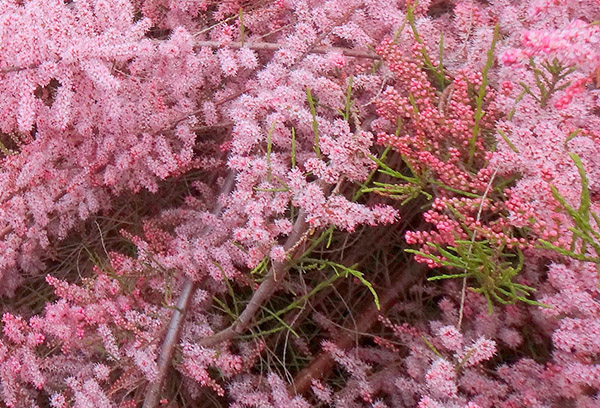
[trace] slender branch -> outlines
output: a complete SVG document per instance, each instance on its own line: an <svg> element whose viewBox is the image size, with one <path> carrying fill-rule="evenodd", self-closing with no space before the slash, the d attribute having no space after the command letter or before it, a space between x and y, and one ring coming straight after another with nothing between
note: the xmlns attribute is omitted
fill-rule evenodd
<svg viewBox="0 0 600 408"><path fill-rule="evenodd" d="M197 288L197 283L190 278L186 278L166 333L160 354L157 360L158 372L158 376L157 380L149 385L143 405L144 408L152 408L156 407L160 399L160 395L161 389L172 359L174 351L184 324L186 314L194 294Z"/></svg>
<svg viewBox="0 0 600 408"><path fill-rule="evenodd" d="M482 195L476 219L476 223L479 223L480 221L485 201L491 189L494 180L499 170L499 166L497 166L488 183L485 190L483 195ZM461 292L461 298L459 311L459 315L457 325L458 330L461 330L462 321L463 319L464 307L466 295L467 278L466 275L463 278ZM474 228L469 247L468 252L470 255L477 235L477 229Z"/></svg>
<svg viewBox="0 0 600 408"><path fill-rule="evenodd" d="M169 325L157 360L158 372L157 379L149 384L143 404L143 408L155 408L159 402L163 383L170 367L175 347L178 342L183 325L185 321L185 317L197 288L199 283L186 276L185 280ZM221 195L227 195L233 188L235 177L235 172L230 172L221 190ZM212 213L219 216L222 211L222 206L218 200ZM204 234L208 232L208 228L204 228L202 232Z"/></svg>
<svg viewBox="0 0 600 408"><path fill-rule="evenodd" d="M3 239L4 239L4 237L13 231L12 227L10 226L11 225L7 226L3 229L0 232L0 240Z"/></svg>
<svg viewBox="0 0 600 408"><path fill-rule="evenodd" d="M9 67L2 69L0 69L0 73L6 73L17 72L26 70L30 69L34 69L38 68L41 64L29 64L31 65L23 66L15 66Z"/></svg>

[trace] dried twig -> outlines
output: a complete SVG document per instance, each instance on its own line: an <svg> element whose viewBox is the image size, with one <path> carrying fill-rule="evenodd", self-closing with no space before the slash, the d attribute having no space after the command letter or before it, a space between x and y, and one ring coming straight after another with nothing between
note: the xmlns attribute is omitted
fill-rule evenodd
<svg viewBox="0 0 600 408"><path fill-rule="evenodd" d="M482 195L476 219L476 223L480 222L485 200L486 200L489 193L490 193L493 182L499 170L499 166L497 166L488 183L485 190L483 195ZM467 277L465 276L462 281L461 296L458 321L457 326L458 330L461 330L462 321L463 319L465 299L466 297L466 289ZM468 252L470 255L477 235L477 229L474 228L469 247Z"/></svg>
<svg viewBox="0 0 600 408"><path fill-rule="evenodd" d="M13 231L12 227L9 225L10 226L6 226L3 230L0 231L0 240L4 238L7 235Z"/></svg>

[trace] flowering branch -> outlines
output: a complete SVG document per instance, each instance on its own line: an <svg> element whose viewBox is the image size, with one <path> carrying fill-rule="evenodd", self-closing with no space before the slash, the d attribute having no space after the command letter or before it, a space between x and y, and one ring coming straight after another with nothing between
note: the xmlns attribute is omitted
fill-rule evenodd
<svg viewBox="0 0 600 408"><path fill-rule="evenodd" d="M186 314L190 306L191 301L199 283L186 276L183 287L172 316L157 360L158 374L156 381L150 383L143 404L143 408L152 408L157 406L160 398L160 392L165 378L171 362L175 347L178 341L185 319ZM221 195L226 195L230 193L233 188L235 179L235 172L230 172L221 190ZM213 215L220 215L223 208L221 204L217 202L213 211Z"/></svg>
<svg viewBox="0 0 600 408"><path fill-rule="evenodd" d="M232 42L224 44L217 41L196 41L196 47L204 47L217 48L226 47L235 49L239 49L245 47L255 50L266 50L275 51L286 48L286 44L281 44L266 42ZM323 54L331 52L339 52L345 56L378 60L382 58L375 53L369 50L351 49L342 47L318 46L310 49L308 53Z"/></svg>
<svg viewBox="0 0 600 408"><path fill-rule="evenodd" d="M212 347L224 341L229 340L242 333L249 328L253 318L263 305L279 287L289 270L290 264L286 262L275 262L264 280L253 295L245 309L231 326L211 336L201 339L197 344L203 347ZM284 246L285 252L294 251L299 246L309 230L305 211L301 209L292 231Z"/></svg>
<svg viewBox="0 0 600 408"><path fill-rule="evenodd" d="M211 347L231 339L247 330L256 314L264 304L278 288L289 270L289 262L275 262L264 280L253 295L245 309L231 326L213 335L199 340L196 344L202 347ZM160 398L160 392L170 364L174 350L180 334L191 299L198 284L187 277L178 301L176 309L172 316L158 360L158 379L150 384L142 408L153 408L157 406ZM284 246L286 252L295 252L309 230L305 211L301 209L291 232ZM233 172L223 187L224 192L232 190ZM218 205L213 214L219 214L222 208Z"/></svg>
<svg viewBox="0 0 600 408"><path fill-rule="evenodd" d="M195 48L207 47L212 48L223 48L240 49L244 47L255 50L261 50L276 51L287 48L286 44L281 44L265 42L243 42L236 42L224 43L217 41L199 41L195 43ZM382 58L377 54L369 50L351 49L342 47L320 46L311 48L307 53L322 54L326 54L332 52L338 52L345 56L352 57L379 60ZM25 66L14 66L6 68L0 70L0 74L16 72L38 68L40 64L33 64ZM61 58L59 58L55 63L60 62Z"/></svg>

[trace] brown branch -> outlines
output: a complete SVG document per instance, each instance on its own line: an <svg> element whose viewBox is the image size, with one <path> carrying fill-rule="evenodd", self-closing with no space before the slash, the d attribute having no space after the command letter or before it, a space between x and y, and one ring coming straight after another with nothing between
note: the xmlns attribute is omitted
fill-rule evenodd
<svg viewBox="0 0 600 408"><path fill-rule="evenodd" d="M30 69L34 69L38 68L41 64L31 64L27 66L19 66L9 67L2 69L0 69L0 73L5 73L18 72Z"/></svg>
<svg viewBox="0 0 600 408"><path fill-rule="evenodd" d="M227 328L208 337L205 337L195 343L203 347L212 347L224 341L230 340L247 330L250 326L254 318L262 306L273 294L278 289L282 282L286 277L290 267L289 262L274 262L263 282L259 286L250 299L247 306L234 323ZM291 232L284 245L284 249L289 258L294 260L294 255L303 242L312 233L306 220L306 213L304 209L300 209L298 215ZM316 184L330 192L330 186L327 186L323 181L316 181Z"/></svg>
<svg viewBox="0 0 600 408"><path fill-rule="evenodd" d="M149 384L143 404L143 408L153 408L158 405L163 382L171 363L172 357L181 332L187 311L197 287L197 283L190 278L186 278L174 311L161 348L160 354L157 359L158 373L157 380Z"/></svg>
<svg viewBox="0 0 600 408"><path fill-rule="evenodd" d="M6 236L7 235L13 231L12 227L9 225L10 226L6 226L3 230L0 231L0 240L5 238Z"/></svg>
<svg viewBox="0 0 600 408"><path fill-rule="evenodd" d="M197 288L198 283L190 278L186 276L185 280L169 325L157 360L158 372L157 380L149 384L143 404L143 408L155 408L159 402L163 383L171 364L173 354L185 321L185 317ZM233 188L235 177L235 172L230 172L221 190L221 194L228 194ZM222 211L222 206L218 200L212 213L219 216ZM207 227L201 232L205 233L209 231Z"/></svg>
<svg viewBox="0 0 600 408"><path fill-rule="evenodd" d="M393 284L381 297L380 304L381 308L379 311L373 301L370 301L366 308L360 314L360 319L354 324L347 326L347 331L340 337L336 343L337 347L341 349L347 349L356 343L356 336L366 332L377 322L378 316L388 311L398 300L398 295L409 287L417 280L421 277L425 267L419 264L412 263L404 269L404 273L399 276ZM319 379L324 377L333 369L335 362L330 354L322 351L308 366L295 376L294 382L289 388L289 393L304 394L310 389L313 379Z"/></svg>

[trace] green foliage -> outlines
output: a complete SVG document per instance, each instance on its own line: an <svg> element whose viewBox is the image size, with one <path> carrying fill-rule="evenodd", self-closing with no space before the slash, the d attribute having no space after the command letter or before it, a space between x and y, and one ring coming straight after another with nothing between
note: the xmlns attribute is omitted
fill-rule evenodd
<svg viewBox="0 0 600 408"><path fill-rule="evenodd" d="M300 337L293 328L284 321L280 316L281 315L272 311L268 308L263 306L262 309L270 316L274 319L281 325L280 327L284 328L291 332L296 338Z"/></svg>
<svg viewBox="0 0 600 408"><path fill-rule="evenodd" d="M433 196L424 190L428 182L424 179L419 177L405 175L400 172L393 169L385 164L382 160L372 156L371 159L376 162L380 173L405 182L404 184L398 184L379 182L373 182L374 187L366 187L361 189L362 193L372 192L397 200L401 200L401 206L423 194L430 201ZM410 164L406 163L413 174L415 173ZM384 154L381 159L385 159Z"/></svg>
<svg viewBox="0 0 600 408"><path fill-rule="evenodd" d="M267 174L267 181L271 183L273 178L272 171L271 161L272 149L272 134L276 126L276 122L273 122L267 134L267 147L266 152ZM264 188L254 187L254 191L271 192L284 192L289 191L289 186L279 177L275 175L275 179L282 187L268 188ZM295 132L292 127L292 148L293 146L292 155L292 160L293 168L295 165Z"/></svg>
<svg viewBox="0 0 600 408"><path fill-rule="evenodd" d="M334 227L330 227L319 234L302 253L293 259L289 259L290 267L305 273L309 272L319 274L331 269L334 273L317 281L310 291L302 296L298 296L292 292L295 297L291 301L287 298L282 298L282 302L277 301L261 307L262 315L258 317L253 325L254 329L252 334L239 336L240 340L260 337L286 330L298 338L300 334L286 322L283 316L296 309L300 309L316 295L323 290L329 288L340 278L355 278L370 291L379 310L380 306L379 298L372 284L365 278L363 273L356 269L357 265L347 266L330 260L313 258L309 256L316 248L322 246L329 248L333 238ZM227 288L227 295L213 298L213 308L225 314L233 321L237 320L247 301L242 299L227 278L223 273L224 282ZM254 269L250 270L250 276L257 281L264 279L268 272L271 265L270 257L265 256ZM220 265L214 264L220 269Z"/></svg>
<svg viewBox="0 0 600 408"><path fill-rule="evenodd" d="M224 281L227 287L228 293L233 302L233 307L234 315L235 317L239 316L240 312L239 301L237 297L234 289L231 283L225 273L223 269L219 264L215 263L221 272Z"/></svg>
<svg viewBox="0 0 600 408"><path fill-rule="evenodd" d="M296 138L295 129L293 126L291 129L291 164L292 168L296 167Z"/></svg>
<svg viewBox="0 0 600 408"><path fill-rule="evenodd" d="M494 28L493 37L491 45L487 52L487 59L482 72L482 82L478 90L475 100L476 107L475 114L475 123L473 129L472 136L469 142L469 165L471 165L473 160L477 138L481 130L480 125L482 119L485 114L483 107L483 102L486 95L487 87L489 82L488 79L488 74L493 64L495 48L499 37L499 26L497 23Z"/></svg>
<svg viewBox="0 0 600 408"><path fill-rule="evenodd" d="M528 92L524 89L515 99L514 105L510 112L508 113L507 118L509 121L512 120L516 111L516 108L518 104L524 97L527 93Z"/></svg>
<svg viewBox="0 0 600 408"><path fill-rule="evenodd" d="M519 152L515 145L511 142L507 135L505 134L503 130L498 128L497 131L503 139L515 153L519 154Z"/></svg>
<svg viewBox="0 0 600 408"><path fill-rule="evenodd" d="M530 95L539 103L542 108L546 108L549 100L556 91L562 90L570 85L570 81L557 85L562 81L570 74L576 70L576 67L564 67L555 57L552 62L546 61L540 64L543 69L539 68L535 62L533 56L529 60L529 65L534 75L536 86L538 89L538 94L534 93L528 85L520 81L524 93Z"/></svg>
<svg viewBox="0 0 600 408"><path fill-rule="evenodd" d="M272 169L271 166L272 141L272 134L274 130L276 123L277 122L273 122L268 132L267 139L267 150L266 154L267 168L267 182L271 182Z"/></svg>
<svg viewBox="0 0 600 408"><path fill-rule="evenodd" d="M335 273L327 279L321 281L308 293L303 296L299 297L285 307L264 318L260 319L257 323L257 325L263 324L271 320L275 319L275 316L279 317L288 312L299 307L313 297L318 293L324 289L330 286L338 279L343 276L337 273ZM325 268L325 266L313 265L302 265L306 268L305 270L315 269L319 269L321 270Z"/></svg>
<svg viewBox="0 0 600 408"><path fill-rule="evenodd" d="M269 265L269 257L265 256L258 265L251 270L251 275L256 275L263 276L267 273Z"/></svg>
<svg viewBox="0 0 600 408"><path fill-rule="evenodd" d="M421 337L427 346L440 358L444 358L444 357L440 352L433 344L430 340L429 341L425 335L421 335Z"/></svg>
<svg viewBox="0 0 600 408"><path fill-rule="evenodd" d="M553 196L559 204L560 211L564 211L568 214L572 221L574 226L569 228L573 235L571 245L569 249L563 248L555 245L548 241L541 239L538 241L541 248L553 250L565 256L582 261L600 263L600 232L596 229L600 224L600 217L594 212L590 210L591 204L589 186L589 181L584 167L579 156L574 153L570 153L570 157L574 162L578 170L581 180L581 185L580 204L578 210L571 206L554 185L550 185ZM597 255L595 257L589 255L589 248ZM572 133L567 140L569 140L576 136L576 133ZM595 220L596 228L591 225L591 219Z"/></svg>
<svg viewBox="0 0 600 408"><path fill-rule="evenodd" d="M420 50L423 60L423 64L425 69L432 74L440 88L443 89L447 86L447 80L446 78L442 60L443 44L443 34L440 40L440 56L438 65L434 65L430 57L423 41L416 27L414 15L416 4L415 4L407 8L407 13L406 18L411 28L416 42L421 46Z"/></svg>
<svg viewBox="0 0 600 408"><path fill-rule="evenodd" d="M523 267L523 253L518 249L516 254L505 250L505 246L492 246L488 240L456 240L454 246L443 247L436 243L427 243L430 247L434 248L439 255L409 249L405 251L427 258L444 267L458 271L457 273L443 274L429 278L430 281L444 279L465 278L475 285L469 289L485 296L488 302L488 308L490 315L493 310L493 303L497 302L501 304L513 304L519 301L538 306L545 306L528 298L535 289L529 286L515 282L515 278Z"/></svg>
<svg viewBox="0 0 600 408"><path fill-rule="evenodd" d="M317 119L316 112L316 106L310 89L307 85L306 89L307 99L310 107L310 111L313 119L312 124L314 136L314 144L313 148L318 158L322 157L319 145L319 132Z"/></svg>
<svg viewBox="0 0 600 408"><path fill-rule="evenodd" d="M350 76L348 80L348 86L346 91L344 108L343 110L339 109L338 108L338 112L341 114L345 121L350 121L351 111L352 106L353 102L351 96L351 94L353 86L353 76Z"/></svg>
<svg viewBox="0 0 600 408"><path fill-rule="evenodd" d="M364 273L361 272L356 269L356 265L349 267L343 265L329 260L318 259L312 258L305 258L302 262L311 263L316 266L321 266L331 268L335 273L335 274L344 278L347 278L351 276L358 279L371 293L373 295L374 301L378 309L380 309L380 305L379 298L372 284L364 277Z"/></svg>
<svg viewBox="0 0 600 408"><path fill-rule="evenodd" d="M404 163L412 176L406 175L399 171L394 170L384 162L387 157L391 147L387 147L379 158L372 156L369 157L377 164L376 168L370 175L354 198L355 201L361 194L371 192L397 200L401 200L401 206L421 195L425 196L429 201L434 197L425 190L429 182L428 178L418 173L406 158L402 157ZM400 181L404 182L404 184L391 183L381 182L377 181L373 182L374 187L366 187L372 180L376 172ZM395 135L399 136L403 123L399 116Z"/></svg>
<svg viewBox="0 0 600 408"><path fill-rule="evenodd" d="M401 205L404 205L410 201L420 196L424 196L429 201L433 199L433 195L428 190L432 186L439 187L456 194L471 198L480 198L480 195L467 191L454 188L444 183L434 179L428 172L418 173L410 163L410 162L403 157L403 161L411 175L407 175L402 172L393 169L384 163L389 147L380 158L370 157L378 166L377 171L381 174L388 176L399 181L402 184L376 181L372 183L374 187L364 187L359 191L362 193L372 192L392 199L401 201ZM371 181L370 177L365 184Z"/></svg>

